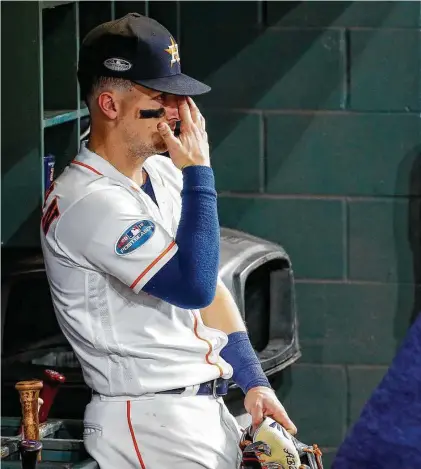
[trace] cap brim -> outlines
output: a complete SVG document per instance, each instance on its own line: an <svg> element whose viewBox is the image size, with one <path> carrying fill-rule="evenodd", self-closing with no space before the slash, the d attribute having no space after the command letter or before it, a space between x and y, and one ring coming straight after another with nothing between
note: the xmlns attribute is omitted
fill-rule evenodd
<svg viewBox="0 0 421 469"><path fill-rule="evenodd" d="M192 96L204 94L210 91L211 87L187 75L183 74L178 74L166 77L143 80L132 80L133 82L154 90L176 95L187 96Z"/></svg>

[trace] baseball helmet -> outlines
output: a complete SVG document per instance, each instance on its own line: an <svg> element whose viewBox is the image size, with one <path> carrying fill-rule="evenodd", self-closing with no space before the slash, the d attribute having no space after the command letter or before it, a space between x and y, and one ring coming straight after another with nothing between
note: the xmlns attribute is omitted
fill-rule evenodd
<svg viewBox="0 0 421 469"><path fill-rule="evenodd" d="M242 469L323 469L322 460L322 453L316 444L310 446L303 443L287 432L279 423L268 417L266 417L260 425L253 432L252 425L245 429L241 438L240 445L243 452L243 456Z"/></svg>

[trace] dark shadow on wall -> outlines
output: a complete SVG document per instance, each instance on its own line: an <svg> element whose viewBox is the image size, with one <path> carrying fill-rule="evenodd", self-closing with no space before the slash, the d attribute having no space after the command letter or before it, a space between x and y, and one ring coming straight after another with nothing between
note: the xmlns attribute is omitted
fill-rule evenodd
<svg viewBox="0 0 421 469"><path fill-rule="evenodd" d="M397 274L399 286L395 320L395 336L398 348L409 327L421 311L421 145L418 145L403 158L398 170L396 187L398 192L405 182L408 188L409 197L407 201L405 227L402 227L402 203L394 203L394 227L395 249L397 256ZM408 289L408 262L412 262L412 280ZM405 241L409 244L411 259L407 259ZM408 310L408 300L409 288L412 290L410 301L411 305ZM405 181L409 174L409 181ZM401 234L405 233L405 239ZM401 252L404 248L405 253Z"/></svg>
<svg viewBox="0 0 421 469"><path fill-rule="evenodd" d="M247 40L243 37L236 35L235 28L231 31L232 40L228 42L220 55L220 48L211 50L207 62L194 51L198 44L188 46L189 54L186 54L186 44L182 45L186 59L184 59L186 73L190 73L206 82L209 76L215 77L215 73L232 59L242 68L238 73L237 87L229 87L230 95L218 91L220 85L223 90L225 85L216 82L215 92L204 96L199 103L203 103L204 115L215 107L220 111L229 111L234 108L256 109L260 100L284 77L291 71L315 43L323 32L323 27L313 29L297 44L291 44L289 50L279 65L265 60L257 60L247 66L246 56L241 55L247 47L253 47L252 43L260 40L263 35L272 31L267 25L267 20L261 28L252 28ZM292 129L279 128L279 138L282 142L282 150L276 156L276 162L272 165L270 175L265 163L265 174L264 179L266 184L280 172L290 157L293 149L303 138L317 115L311 111L323 108L325 102L340 84L342 79L352 79L352 65L348 57L348 77L341 77L335 82L326 77L329 85L320 88L317 105L311 108L305 117L301 115L298 125ZM215 149L233 130L244 116L240 113L230 113L229 119L224 119L224 125L219 125L211 119L218 119L213 116L208 120L211 147ZM277 7L278 18L271 18L271 24L282 25L282 17L295 9L306 14L309 2L284 2L278 2ZM348 2L332 2L332 9L325 4L324 24L336 24L335 20L350 6ZM359 48L354 48L352 59L356 62L378 30L373 28L365 37L366 41L359 44ZM241 224L242 213L236 213L235 220L222 219L224 226L236 228ZM382 24L394 7L392 1L389 6L384 8L378 20L378 27ZM191 31L184 31L188 26L182 21L182 37L190 37L190 43L196 35ZM242 204L241 212L247 212L254 200L250 200L248 204ZM206 30L207 26L203 24L198 40L208 34ZM313 84L303 86L303 95L311 94L307 88L315 85ZM287 132L288 138L282 139L283 132ZM307 99L302 97L303 109ZM285 107L281 101L278 108ZM217 79L223 81L223 75ZM281 242L281 238L273 241ZM229 73L226 79L230 79Z"/></svg>
<svg viewBox="0 0 421 469"><path fill-rule="evenodd" d="M183 71L211 85L213 91L196 99L207 118L207 112L216 109L220 112L229 112L233 109L256 109L257 105L283 77L287 76L326 31L323 27L296 32L296 35L276 37L280 30L268 27L268 23L282 25L284 18L294 10L302 11L304 16L308 7L305 2L279 2L269 21L263 8L263 22L257 23L256 2L181 2L181 56ZM211 146L215 148L231 133L243 116L239 114L231 118L228 125L220 126L211 115L209 121ZM317 95L314 108L322 108L331 93L343 85L336 78L326 77L326 82L319 83L317 94L313 89L312 96ZM324 20L327 25L333 23L349 6L349 2L332 2L332 6L324 10ZM303 86L301 98L305 105L308 89ZM328 43L325 47L335 47ZM278 107L286 107L281 102ZM281 96L287 91L283 90Z"/></svg>
<svg viewBox="0 0 421 469"><path fill-rule="evenodd" d="M229 111L234 108L247 109L255 109L260 100L267 95L278 82L292 71L326 31L329 26L341 27L339 19L354 2L271 2L270 15L268 19L268 2L263 2L262 21L258 24L256 16L256 2L181 2L181 21L180 48L183 72L191 75L210 84L213 88L212 92L196 99L206 116L206 110ZM310 99L313 103L312 109L322 109L330 95L342 86L342 77L334 79L328 74L323 79L312 84L317 90L304 86L299 94L299 105L292 106L298 109L304 109ZM219 129L216 122L212 127L217 127L211 136L211 143L214 148L233 130L241 116L237 116L229 125ZM322 26L307 28L306 23L308 16L323 17ZM394 8L393 2L388 6L384 7L378 19L379 27ZM291 33L295 30L297 35L285 36L275 44L272 37L283 29ZM291 15L302 20L292 27L289 20ZM326 38L325 48L332 47L331 38ZM284 90L280 95L288 99L288 91ZM285 103L280 102L275 108L285 107ZM318 95L314 100L310 96ZM300 76L305 81L308 77Z"/></svg>

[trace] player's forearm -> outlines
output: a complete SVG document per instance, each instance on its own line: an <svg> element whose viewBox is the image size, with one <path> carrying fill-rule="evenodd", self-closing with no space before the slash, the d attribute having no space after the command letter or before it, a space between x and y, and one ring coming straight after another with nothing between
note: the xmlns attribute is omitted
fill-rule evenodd
<svg viewBox="0 0 421 469"><path fill-rule="evenodd" d="M220 232L217 207L217 194L213 172L210 167L200 166L194 166L183 169L183 188L181 192L182 203L180 220L175 240L178 247L177 255L181 276L181 284L186 291L187 295L195 299L192 303L197 303L193 307L197 308L209 305L214 297L215 293L218 275L220 244Z"/></svg>
<svg viewBox="0 0 421 469"><path fill-rule="evenodd" d="M178 249L176 254L142 287L144 291L177 306L189 309L201 308L209 305L214 297L216 288L219 262L219 249L220 232L217 209L217 196L212 169L204 166L194 166L183 169L182 207L180 220L175 240Z"/></svg>
<svg viewBox="0 0 421 469"><path fill-rule="evenodd" d="M214 299L210 305L201 309L201 314L204 324L208 326L225 332L227 335L237 331L246 331L246 327L243 320L240 312L230 292L219 277L218 280Z"/></svg>

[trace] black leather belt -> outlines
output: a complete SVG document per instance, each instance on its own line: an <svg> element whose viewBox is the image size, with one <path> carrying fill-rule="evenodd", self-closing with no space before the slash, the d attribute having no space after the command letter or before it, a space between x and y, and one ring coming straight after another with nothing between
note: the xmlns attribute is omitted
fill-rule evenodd
<svg viewBox="0 0 421 469"><path fill-rule="evenodd" d="M216 379L200 384L199 389L196 395L213 395L215 398L221 396L228 394L229 380L221 378ZM181 394L186 390L186 386L181 388L171 389L172 390L157 391L156 394ZM95 395L100 394L96 391L92 389L92 394Z"/></svg>

